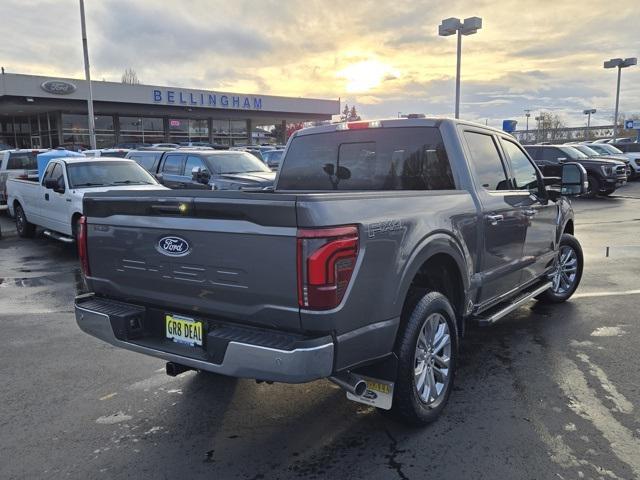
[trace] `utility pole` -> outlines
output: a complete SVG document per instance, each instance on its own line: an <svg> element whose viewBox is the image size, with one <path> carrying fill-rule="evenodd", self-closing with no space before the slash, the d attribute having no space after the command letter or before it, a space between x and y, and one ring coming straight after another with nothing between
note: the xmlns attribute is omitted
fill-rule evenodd
<svg viewBox="0 0 640 480"><path fill-rule="evenodd" d="M81 25L83 49L84 56L85 76L88 87L88 123L91 149L96 149L95 121L93 105L93 99L90 72L88 49L85 21L84 0L79 0L80 6Z"/></svg>
<svg viewBox="0 0 640 480"><path fill-rule="evenodd" d="M529 125L530 109L525 109L524 112L525 112L526 122L526 128L525 139L525 143L528 142L529 136Z"/></svg>

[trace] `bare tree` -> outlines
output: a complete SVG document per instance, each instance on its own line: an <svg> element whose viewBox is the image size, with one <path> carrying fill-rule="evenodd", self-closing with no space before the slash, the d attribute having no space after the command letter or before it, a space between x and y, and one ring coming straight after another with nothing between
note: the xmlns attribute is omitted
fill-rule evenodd
<svg viewBox="0 0 640 480"><path fill-rule="evenodd" d="M140 80L138 79L137 74L135 70L131 68L127 68L122 75L121 80L122 83L125 84L136 85L140 84Z"/></svg>
<svg viewBox="0 0 640 480"><path fill-rule="evenodd" d="M539 141L549 141L553 142L555 140L560 139L562 129L566 128L566 125L559 115L548 112L541 112L538 118L539 132Z"/></svg>

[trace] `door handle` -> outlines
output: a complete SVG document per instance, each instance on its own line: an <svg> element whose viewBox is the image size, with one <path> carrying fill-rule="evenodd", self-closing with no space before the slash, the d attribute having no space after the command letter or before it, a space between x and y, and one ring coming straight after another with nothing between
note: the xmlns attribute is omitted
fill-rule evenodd
<svg viewBox="0 0 640 480"><path fill-rule="evenodd" d="M537 210L533 209L524 209L523 212L525 216L531 217L536 215L537 214Z"/></svg>
<svg viewBox="0 0 640 480"><path fill-rule="evenodd" d="M49 194L47 193L46 192L44 196L45 200L49 201Z"/></svg>
<svg viewBox="0 0 640 480"><path fill-rule="evenodd" d="M487 219L491 225L497 225L499 221L500 222L504 220L504 216L499 214L497 215L487 215L486 217Z"/></svg>

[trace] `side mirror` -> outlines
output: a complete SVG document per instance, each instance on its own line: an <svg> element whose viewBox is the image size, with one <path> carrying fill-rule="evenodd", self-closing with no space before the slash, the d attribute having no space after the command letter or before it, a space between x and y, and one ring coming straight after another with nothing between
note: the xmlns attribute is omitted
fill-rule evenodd
<svg viewBox="0 0 640 480"><path fill-rule="evenodd" d="M587 173L585 169L580 163L564 163L562 167L561 188L561 194L565 196L574 196L581 195L587 192L588 186Z"/></svg>
<svg viewBox="0 0 640 480"><path fill-rule="evenodd" d="M192 170L192 180L195 182L203 183L204 184L208 184L209 180L210 180L211 176L208 170L204 169L201 167L194 167Z"/></svg>
<svg viewBox="0 0 640 480"><path fill-rule="evenodd" d="M50 179L46 179L44 183L45 188L48 189L54 190L57 188L58 184L56 180L52 179L48 178Z"/></svg>
<svg viewBox="0 0 640 480"><path fill-rule="evenodd" d="M557 159L559 163L562 163L567 161L567 157L558 157Z"/></svg>

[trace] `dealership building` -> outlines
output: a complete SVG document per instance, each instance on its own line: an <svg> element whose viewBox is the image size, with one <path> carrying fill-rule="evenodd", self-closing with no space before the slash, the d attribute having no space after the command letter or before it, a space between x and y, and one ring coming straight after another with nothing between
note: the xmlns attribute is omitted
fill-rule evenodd
<svg viewBox="0 0 640 480"><path fill-rule="evenodd" d="M340 113L340 101L224 92L149 85L134 85L102 81L92 81L97 148L109 147L121 143L149 143L201 141L227 145L242 145L253 143L258 128L273 125L283 125L281 131L286 131L286 122L302 122L330 120L332 116ZM0 142L19 148L52 148L60 146L90 146L87 112L88 83L84 80L4 73L0 74Z"/></svg>

